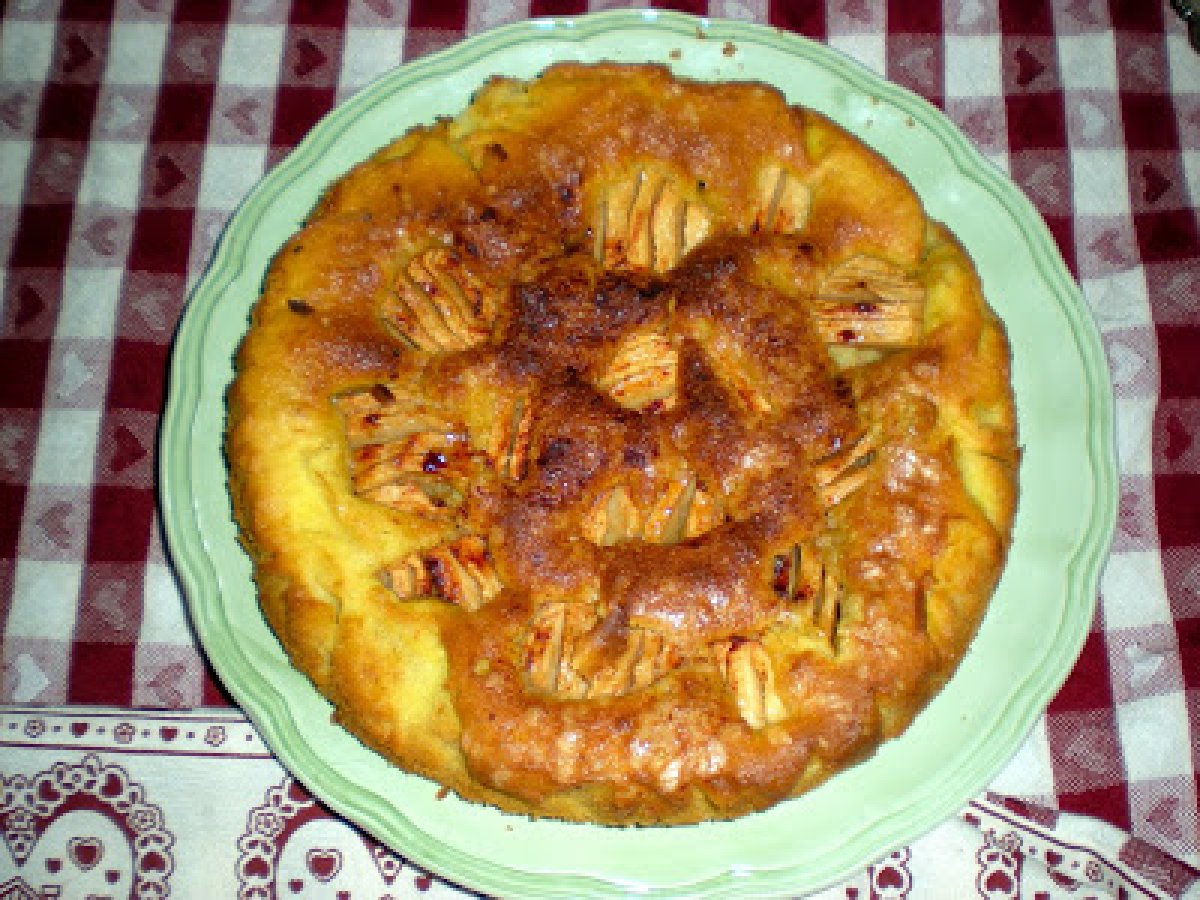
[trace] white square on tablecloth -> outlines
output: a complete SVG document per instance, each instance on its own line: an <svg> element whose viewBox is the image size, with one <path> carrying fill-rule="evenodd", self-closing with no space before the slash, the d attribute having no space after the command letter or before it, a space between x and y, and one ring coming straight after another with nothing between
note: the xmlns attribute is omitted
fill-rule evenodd
<svg viewBox="0 0 1200 900"><path fill-rule="evenodd" d="M709 7L709 15L713 18L719 18L762 23L767 21L769 16L769 0L710 0Z"/></svg>
<svg viewBox="0 0 1200 900"><path fill-rule="evenodd" d="M1004 794L1029 799L1052 801L1055 796L1055 787L1052 758L1043 718L1039 718L1021 746L1001 771L988 785L988 789Z"/></svg>
<svg viewBox="0 0 1200 900"><path fill-rule="evenodd" d="M507 2L475 2L466 4L466 25L467 33L473 35L509 23L518 17L525 18L529 16L528 1L507 0ZM710 8L709 14L715 18L724 17L718 10ZM718 5L713 2L712 7Z"/></svg>
<svg viewBox="0 0 1200 900"><path fill-rule="evenodd" d="M1117 704L1116 715L1128 780L1132 782L1192 774L1190 732L1185 698L1182 692L1151 696L1129 702Z"/></svg>
<svg viewBox="0 0 1200 900"><path fill-rule="evenodd" d="M1156 551L1125 551L1111 554L1102 575L1100 592L1104 624L1111 629L1166 624L1173 622L1159 556Z"/></svg>
<svg viewBox="0 0 1200 900"><path fill-rule="evenodd" d="M1118 398L1115 402L1115 426L1119 468L1122 474L1149 476L1153 474L1153 427L1156 403L1156 397L1141 398Z"/></svg>
<svg viewBox="0 0 1200 900"><path fill-rule="evenodd" d="M1128 217L1130 213L1126 155L1123 150L1073 148L1071 162L1073 204L1075 214L1116 217Z"/></svg>
<svg viewBox="0 0 1200 900"><path fill-rule="evenodd" d="M34 485L87 485L92 484L96 462L96 448L99 430L100 411L95 409L46 408L43 413L30 483Z"/></svg>
<svg viewBox="0 0 1200 900"><path fill-rule="evenodd" d="M0 31L0 82L11 84L44 81L53 55L56 27L54 21L23 21L9 18Z"/></svg>
<svg viewBox="0 0 1200 900"><path fill-rule="evenodd" d="M4 636L8 638L45 638L69 641L75 625L81 582L81 564L73 562L34 560L23 558L17 561L12 598Z"/></svg>
<svg viewBox="0 0 1200 900"><path fill-rule="evenodd" d="M27 140L0 140L0 205L15 208L19 206L24 189L27 168L30 158L32 145Z"/></svg>
<svg viewBox="0 0 1200 900"><path fill-rule="evenodd" d="M122 281L124 270L118 267L98 268L71 267L66 270L63 281L62 304L56 326L57 337L109 339L114 333L117 306L120 300Z"/></svg>
<svg viewBox="0 0 1200 900"><path fill-rule="evenodd" d="M1080 278L1080 284L1086 301L1101 332L1143 327L1150 328L1153 324L1145 271L1141 266L1134 266L1101 278Z"/></svg>
<svg viewBox="0 0 1200 900"><path fill-rule="evenodd" d="M1168 27L1166 39L1168 70L1172 88L1177 91L1181 90L1200 93L1200 57L1189 43L1186 28L1180 27Z"/></svg>
<svg viewBox="0 0 1200 900"><path fill-rule="evenodd" d="M1003 97L1003 92L1000 38L995 35L958 35L946 34L945 39L945 64L944 91L947 97Z"/></svg>
<svg viewBox="0 0 1200 900"><path fill-rule="evenodd" d="M1071 35L1059 34L1056 40L1059 76L1066 91L1093 89L1115 91L1118 85L1115 58L1115 44L1111 31L1094 31L1089 33Z"/></svg>
<svg viewBox="0 0 1200 900"><path fill-rule="evenodd" d="M345 30L341 69L338 88L339 94L345 96L359 89L399 64L402 58L405 32L404 28L371 28L350 26Z"/></svg>
<svg viewBox="0 0 1200 900"><path fill-rule="evenodd" d="M251 86L276 86L279 76L279 66L283 56L283 45L286 30L284 26L228 24L221 56L220 83L224 86L234 85Z"/></svg>
<svg viewBox="0 0 1200 900"><path fill-rule="evenodd" d="M52 344L44 395L44 404L47 409L67 409L96 411L104 404L110 370L113 345L110 339L81 339L60 337ZM90 474L84 483L90 483ZM43 425L43 431L51 426Z"/></svg>
<svg viewBox="0 0 1200 900"><path fill-rule="evenodd" d="M144 572L142 621L138 639L139 643L170 644L190 645L192 641L182 597L169 568L163 563L147 563Z"/></svg>
<svg viewBox="0 0 1200 900"><path fill-rule="evenodd" d="M104 78L107 83L149 85L158 83L161 77L162 62L166 44L168 26L164 23L146 22L122 23L112 28L108 51L108 61Z"/></svg>
<svg viewBox="0 0 1200 900"><path fill-rule="evenodd" d="M110 205L125 210L136 209L142 183L142 161L147 145L143 142L116 142L92 140L88 146L88 151L76 201L81 204L97 203Z"/></svg>
<svg viewBox="0 0 1200 900"><path fill-rule="evenodd" d="M244 144L210 144L205 147L203 168L197 202L197 209L230 211L239 204L261 178L266 164L266 150L264 146Z"/></svg>
<svg viewBox="0 0 1200 900"><path fill-rule="evenodd" d="M1193 204L1200 205L1200 151L1190 150L1184 150L1182 154L1183 165L1186 183L1190 199ZM1198 55L1197 67L1200 68L1200 55Z"/></svg>
<svg viewBox="0 0 1200 900"><path fill-rule="evenodd" d="M851 57L877 74L886 76L886 37L882 34L830 33L826 41L830 47Z"/></svg>

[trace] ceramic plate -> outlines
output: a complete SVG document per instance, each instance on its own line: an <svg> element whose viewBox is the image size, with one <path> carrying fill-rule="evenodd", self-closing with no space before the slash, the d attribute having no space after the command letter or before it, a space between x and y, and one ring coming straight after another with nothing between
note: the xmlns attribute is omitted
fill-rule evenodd
<svg viewBox="0 0 1200 900"><path fill-rule="evenodd" d="M249 195L229 224L207 273L194 291L178 331L161 444L161 496L168 539L200 640L221 678L285 765L327 804L420 865L477 890L520 896L583 896L628 890L649 894L725 895L818 889L937 825L986 784L1009 759L1072 666L1091 622L1097 580L1115 520L1111 390L1097 332L1044 224L1028 200L933 107L824 46L769 28L652 12L628 11L507 26L397 69L335 110ZM803 797L736 821L680 828L619 829L530 820L439 796L436 784L398 771L330 722L330 707L290 665L257 609L249 562L236 543L220 441L232 359L273 252L296 230L326 185L409 126L462 110L479 84L495 73L531 78L552 61L656 60L691 78L761 80L779 87L791 100L823 111L888 157L912 181L931 214L949 224L977 262L987 295L1007 325L1014 350L1014 382L1024 455L1021 497L1010 563L975 643L952 681L902 737L884 745L874 757Z"/></svg>

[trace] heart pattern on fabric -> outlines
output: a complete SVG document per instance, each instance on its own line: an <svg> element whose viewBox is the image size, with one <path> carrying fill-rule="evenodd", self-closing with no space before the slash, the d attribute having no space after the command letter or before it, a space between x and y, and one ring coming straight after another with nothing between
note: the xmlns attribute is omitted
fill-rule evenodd
<svg viewBox="0 0 1200 900"><path fill-rule="evenodd" d="M305 858L307 870L321 883L327 883L336 877L342 866L342 852L334 848L326 848L320 849L314 848L307 851Z"/></svg>
<svg viewBox="0 0 1200 900"><path fill-rule="evenodd" d="M900 888L904 883L904 877L898 870L890 866L881 869L876 876L876 882L879 887L885 889L891 889Z"/></svg>
<svg viewBox="0 0 1200 900"><path fill-rule="evenodd" d="M226 110L223 115L243 134L250 136L258 135L258 124L255 115L261 111L261 104L253 98L247 98L240 101Z"/></svg>
<svg viewBox="0 0 1200 900"><path fill-rule="evenodd" d="M1020 838L1012 833L999 837L990 829L984 833L985 842L975 855L980 867L976 881L980 896L992 900L1015 900L1020 894L1022 871L1022 857L1020 849Z"/></svg>
<svg viewBox="0 0 1200 900"><path fill-rule="evenodd" d="M302 823L293 831L280 835L284 839L277 849L276 896L294 895L317 900L338 900L339 893L353 889L353 896L376 899L389 893L396 874L394 869L389 879L362 838L338 820L322 815Z"/></svg>
<svg viewBox="0 0 1200 900"><path fill-rule="evenodd" d="M14 665L16 678L16 683L11 694L11 701L18 703L23 703L36 699L43 690L50 685L50 681L36 659L28 653L21 653L17 658Z"/></svg>
<svg viewBox="0 0 1200 900"><path fill-rule="evenodd" d="M295 44L295 59L293 67L294 74L299 78L307 77L326 63L328 58L324 52L317 45L307 38L302 38Z"/></svg>
<svg viewBox="0 0 1200 900"><path fill-rule="evenodd" d="M11 475L14 479L22 465L24 459L32 458L31 451L25 450L31 442L31 429L21 424L11 423L0 424L0 473ZM27 458L26 453L31 453Z"/></svg>
<svg viewBox="0 0 1200 900"><path fill-rule="evenodd" d="M1131 256L1131 247L1129 241L1123 237L1116 228L1104 229L1093 241L1088 244L1088 248L1099 262L1105 263L1114 268L1125 268L1130 264Z"/></svg>
<svg viewBox="0 0 1200 900"><path fill-rule="evenodd" d="M1179 821L1180 799L1174 796L1164 796L1156 803L1147 816L1147 822L1166 838L1173 840L1180 840L1183 836L1183 829Z"/></svg>
<svg viewBox="0 0 1200 900"><path fill-rule="evenodd" d="M62 500L52 503L38 515L35 521L38 526L47 539L56 547L61 550L68 550L74 542L76 529L73 515L75 511L74 506L69 501Z"/></svg>
<svg viewBox="0 0 1200 900"><path fill-rule="evenodd" d="M1136 691L1147 686L1164 665L1166 658L1162 652L1152 648L1148 649L1135 642L1126 646L1122 651L1129 666L1129 672L1128 676L1130 688Z"/></svg>
<svg viewBox="0 0 1200 900"><path fill-rule="evenodd" d="M62 357L60 372L55 388L55 394L58 399L63 400L69 399L85 385L93 379L94 373L86 361L75 350L68 350Z"/></svg>
<svg viewBox="0 0 1200 900"><path fill-rule="evenodd" d="M0 120L16 131L20 130L24 117L24 110L28 102L28 98L24 93L18 92L10 95L0 103Z"/></svg>
<svg viewBox="0 0 1200 900"><path fill-rule="evenodd" d="M1146 163L1140 168L1143 181L1143 199L1148 203L1156 203L1168 192L1173 185L1173 181L1165 175L1151 163Z"/></svg>
<svg viewBox="0 0 1200 900"><path fill-rule="evenodd" d="M1027 87L1045 71L1046 65L1040 60L1026 47L1020 47L1012 54L1017 66L1016 82L1022 87Z"/></svg>
<svg viewBox="0 0 1200 900"><path fill-rule="evenodd" d="M1109 121L1103 110L1094 102L1087 100L1081 100L1078 106L1082 135L1085 139L1094 140L1100 137L1108 127Z"/></svg>
<svg viewBox="0 0 1200 900"><path fill-rule="evenodd" d="M113 819L94 809L73 809L53 818L38 837L23 860L17 859L8 843L0 844L0 872L10 871L29 885L37 886L43 891L53 887L61 900L82 900L89 897L131 896L135 883L135 857L131 839Z"/></svg>
<svg viewBox="0 0 1200 900"><path fill-rule="evenodd" d="M107 257L113 257L117 253L120 230L120 224L116 218L108 216L102 216L95 219L82 230L82 235L87 243L98 256Z"/></svg>
<svg viewBox="0 0 1200 900"><path fill-rule="evenodd" d="M346 900L350 897L383 900L397 895L396 881L407 868L406 862L381 845L365 838L326 812L290 778L267 790L265 802L249 811L247 831L237 841L242 852L237 868L242 896L302 897L308 900ZM409 869L417 890L427 890L433 879L419 870Z"/></svg>
<svg viewBox="0 0 1200 900"><path fill-rule="evenodd" d="M841 7L843 14L847 17L868 25L873 22L871 7L865 0L843 0Z"/></svg>
<svg viewBox="0 0 1200 900"><path fill-rule="evenodd" d="M1085 772L1095 774L1102 774L1113 770L1113 752L1111 738L1099 727L1085 725L1078 728L1063 752L1063 756Z"/></svg>
<svg viewBox="0 0 1200 900"><path fill-rule="evenodd" d="M84 38L77 34L72 34L67 38L61 58L62 69L64 73L71 74L76 72L95 59L95 54Z"/></svg>
<svg viewBox="0 0 1200 900"><path fill-rule="evenodd" d="M165 830L161 808L146 802L143 786L131 781L123 767L104 764L98 756L89 753L76 763L61 761L32 777L18 773L0 779L0 824L3 828L0 846L0 875L14 873L4 884L18 890L34 885L39 889L30 896L54 896L64 900L128 896L166 896L170 891L168 880L175 866L171 852L175 838ZM72 723L68 731L76 736L86 732L85 723Z"/></svg>
<svg viewBox="0 0 1200 900"><path fill-rule="evenodd" d="M1011 877L1007 872L1002 869L998 869L991 872L984 881L984 889L989 895L994 894L1007 895L1013 892L1014 885Z"/></svg>
<svg viewBox="0 0 1200 900"><path fill-rule="evenodd" d="M1173 463L1178 462L1191 447L1193 442L1193 436L1181 417L1177 414L1172 413L1166 417L1165 424L1166 439L1163 451L1169 461Z"/></svg>
<svg viewBox="0 0 1200 900"><path fill-rule="evenodd" d="M908 865L912 852L905 847L891 853L877 864L869 869L871 884L870 896L884 900L897 900L908 897L912 889L912 874Z"/></svg>
<svg viewBox="0 0 1200 900"><path fill-rule="evenodd" d="M47 308L46 302L35 288L27 284L21 286L17 292L18 303L15 324L19 326L26 325L38 318Z"/></svg>
<svg viewBox="0 0 1200 900"><path fill-rule="evenodd" d="M115 94L108 105L106 112L102 121L105 128L109 133L123 131L137 123L141 117L137 107L132 104L126 97L119 94Z"/></svg>
<svg viewBox="0 0 1200 900"><path fill-rule="evenodd" d="M72 837L67 842L67 856L81 871L89 871L97 865L104 856L104 843L99 838L92 836L86 837Z"/></svg>
<svg viewBox="0 0 1200 900"><path fill-rule="evenodd" d="M142 442L134 432L124 425L118 425L113 434L113 451L110 461L110 468L113 473L119 473L139 462L147 456L147 452Z"/></svg>

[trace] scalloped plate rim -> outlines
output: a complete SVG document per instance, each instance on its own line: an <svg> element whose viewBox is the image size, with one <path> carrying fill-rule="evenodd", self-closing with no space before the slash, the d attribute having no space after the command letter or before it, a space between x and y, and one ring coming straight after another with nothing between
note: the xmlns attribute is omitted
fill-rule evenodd
<svg viewBox="0 0 1200 900"><path fill-rule="evenodd" d="M184 365L193 377L204 361L201 339L211 333L219 299L250 274L252 235L242 240L240 234L268 217L280 197L336 147L341 133L397 92L421 83L460 60L478 61L499 51L549 37L581 43L607 33L655 31L679 38L698 28L712 40L725 38L770 45L828 70L838 79L907 111L941 143L960 172L985 189L1008 212L1025 239L1045 288L1057 298L1076 342L1089 391L1089 458L1094 468L1093 514L1065 561L1070 593L1092 595L1116 517L1111 478L1114 471L1110 395L1105 368L1098 366L1099 338L1044 224L1030 203L999 171L992 168L941 113L918 96L882 79L835 51L801 37L760 26L651 11L617 11L570 19L525 21L497 29L393 70L324 118L289 156L255 187L231 219L206 275L195 286L177 333L167 409L163 418L160 485L164 525L198 635L215 667L279 756L303 771L303 752L319 756L300 734L285 697L274 684L239 685L221 643L232 636L215 632L210 616L227 610L211 597L211 588L220 586L222 573L213 565L208 538L200 529L189 437L199 423L203 378L183 378ZM842 859L802 874L793 861L736 875L737 865L696 878L649 884L599 872L529 873L483 857L467 858L444 846L401 847L397 850L449 878L489 889L529 891L534 888L546 895L617 890L668 891L681 889L716 894L748 888L817 888L854 867ZM1088 630L1078 628L1086 604L1064 602L1056 631L1074 627L1057 656L1026 678L1037 682L994 716L993 731L1003 728L1007 750L989 762L987 781L1013 750L1067 673ZM915 815L911 803L861 827L859 835L882 830L890 839L874 846L883 853L899 834L907 841L953 812L955 804L929 803ZM342 796L343 785L325 792L320 782L309 788L360 823L373 821L375 831L391 832L393 823L378 820L382 811L361 806L390 801L377 796ZM976 790L982 785L978 768L958 775ZM282 706L287 721L282 722L260 706ZM430 837L401 813L404 824L426 838ZM240 665L258 674L244 655Z"/></svg>

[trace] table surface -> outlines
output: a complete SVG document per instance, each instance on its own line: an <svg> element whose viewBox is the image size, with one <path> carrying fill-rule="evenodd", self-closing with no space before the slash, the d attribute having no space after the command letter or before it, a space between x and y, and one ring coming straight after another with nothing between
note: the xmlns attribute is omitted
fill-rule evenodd
<svg viewBox="0 0 1200 900"><path fill-rule="evenodd" d="M63 884L66 897L103 876L113 892L167 885L179 896L305 894L339 885L383 885L374 895L458 891L353 831L313 801L281 769L212 676L193 638L160 532L155 495L155 443L175 325L224 225L241 198L332 107L392 67L508 21L590 11L577 0L365 0L343 4L260 0L234 5L147 0L88 4L11 0L0 23L0 428L0 775L4 781L0 883ZM1194 883L1198 854L1197 759L1200 749L1200 271L1200 60L1169 3L1152 0L1065 0L1053 3L982 0L829 0L805 3L729 0L670 4L687 12L768 23L818 39L936 104L1028 194L1045 218L1101 330L1114 388L1120 477L1119 518L1093 625L1074 670L1010 767L961 819L980 830L979 842L903 848L829 894L897 896L899 872L926 897L939 895L920 861L957 851L973 879L998 839L977 820L991 814L1121 836L1113 853L1170 897ZM1035 897L1034 851L1007 846L1010 881ZM152 813L138 819L101 788L111 782ZM221 832L224 850L190 846L186 835ZM1050 861L1045 897L1067 888ZM88 834L74 828L87 808L102 815ZM287 827L254 830L269 811ZM95 790L62 787L83 772ZM158 836L154 847L133 843L132 833Z"/></svg>

